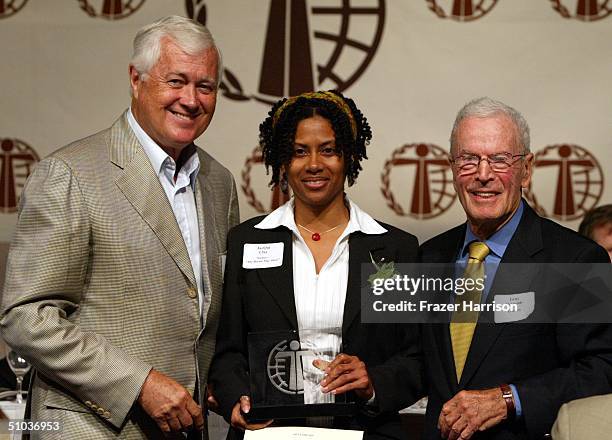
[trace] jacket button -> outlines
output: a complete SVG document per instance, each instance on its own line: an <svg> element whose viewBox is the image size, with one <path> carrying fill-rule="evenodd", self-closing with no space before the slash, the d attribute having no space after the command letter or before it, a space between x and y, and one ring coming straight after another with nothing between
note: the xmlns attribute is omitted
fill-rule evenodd
<svg viewBox="0 0 612 440"><path fill-rule="evenodd" d="M110 419L111 415L112 414L108 411L106 411L103 413L103 417L107 419Z"/></svg>
<svg viewBox="0 0 612 440"><path fill-rule="evenodd" d="M102 416L105 412L104 408L100 407L97 410L97 414Z"/></svg>
<svg viewBox="0 0 612 440"><path fill-rule="evenodd" d="M191 287L187 289L187 295L190 297L188 298L195 299L197 296L197 289Z"/></svg>
<svg viewBox="0 0 612 440"><path fill-rule="evenodd" d="M97 411L98 410L98 406L96 404L92 404L90 407L93 411Z"/></svg>
<svg viewBox="0 0 612 440"><path fill-rule="evenodd" d="M92 402L90 401L85 401L85 405L90 408L92 407Z"/></svg>

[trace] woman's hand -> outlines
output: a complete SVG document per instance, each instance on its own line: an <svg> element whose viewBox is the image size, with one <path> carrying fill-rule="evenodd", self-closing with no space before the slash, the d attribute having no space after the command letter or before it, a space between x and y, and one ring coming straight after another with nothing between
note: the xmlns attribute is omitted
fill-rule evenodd
<svg viewBox="0 0 612 440"><path fill-rule="evenodd" d="M207 403L206 408L207 410L211 410L217 412L218 410L218 401L217 401L215 396L214 396L212 384L208 384L206 389L207 397Z"/></svg>
<svg viewBox="0 0 612 440"><path fill-rule="evenodd" d="M333 394L342 394L350 391L354 391L358 397L364 400L368 400L374 396L374 389L370 380L365 363L356 356L352 356L342 353L337 355L333 361L325 368L326 377L321 381L321 385L325 393L331 392Z"/></svg>
<svg viewBox="0 0 612 440"><path fill-rule="evenodd" d="M270 425L274 420L269 420L264 422L258 423L249 424L244 417L242 413L247 414L250 410L250 398L247 396L241 396L239 402L237 402L232 410L231 419L231 426L238 429L243 430L256 430L264 428Z"/></svg>

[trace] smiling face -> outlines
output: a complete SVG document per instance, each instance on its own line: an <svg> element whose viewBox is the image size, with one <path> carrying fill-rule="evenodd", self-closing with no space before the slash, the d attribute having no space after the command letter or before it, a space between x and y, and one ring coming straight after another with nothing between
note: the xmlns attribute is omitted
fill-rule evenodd
<svg viewBox="0 0 612 440"><path fill-rule="evenodd" d="M463 174L453 165L454 185L460 201L466 213L471 230L481 239L485 239L503 226L511 217L518 207L521 199L521 188L528 186L531 178L533 154L529 154L525 158L518 160L505 172L494 172L486 160L481 160L475 172L468 174ZM481 157L493 154L506 152L517 155L522 153L517 128L511 119L502 113L487 118L468 117L461 121L456 132L455 143L451 153L453 157L463 154L473 154Z"/></svg>
<svg viewBox="0 0 612 440"><path fill-rule="evenodd" d="M133 97L131 107L135 118L146 133L171 156L176 159L182 149L203 133L209 125L215 110L217 93L217 76L218 54L214 47L209 48L196 55L187 54L174 42L167 37L162 40L160 57L157 63L144 75L139 74L134 67L130 65L130 78Z"/></svg>
<svg viewBox="0 0 612 440"><path fill-rule="evenodd" d="M344 171L344 159L337 154L335 142L335 133L329 121L321 116L314 116L300 121L297 125L294 144L294 152L290 163L287 168L287 179L295 197L296 210L301 206L316 210L327 207L334 203L343 203L343 196L345 176Z"/></svg>

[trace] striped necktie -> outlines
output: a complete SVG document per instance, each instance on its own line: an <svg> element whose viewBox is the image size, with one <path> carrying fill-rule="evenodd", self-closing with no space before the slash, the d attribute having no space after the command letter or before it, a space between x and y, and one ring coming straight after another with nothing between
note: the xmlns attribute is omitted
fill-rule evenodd
<svg viewBox="0 0 612 440"><path fill-rule="evenodd" d="M476 287L467 291L462 295L456 295L455 299L455 303L460 305L459 311L454 311L450 325L450 333L457 379L459 383L462 374L478 319L478 311L465 310L461 307L462 303L480 304L482 295L482 290ZM482 242L473 242L469 244L469 257L463 278L475 280L479 279L484 280L485 269L484 260L490 251L486 244Z"/></svg>

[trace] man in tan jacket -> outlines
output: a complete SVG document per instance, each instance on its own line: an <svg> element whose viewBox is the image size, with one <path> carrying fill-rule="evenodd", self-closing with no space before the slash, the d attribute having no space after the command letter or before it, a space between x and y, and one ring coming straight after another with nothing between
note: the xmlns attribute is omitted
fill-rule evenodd
<svg viewBox="0 0 612 440"><path fill-rule="evenodd" d="M214 113L221 69L220 54L208 30L194 21L172 15L140 29L134 41L134 54L129 67L132 98L131 107L108 129L64 147L39 163L23 191L18 222L10 252L0 322L3 339L33 365L36 371L30 395L32 420L59 420L63 426L62 439L124 439L163 438L167 435L203 439L207 373L214 348L221 299L223 258L227 230L239 221L235 184L230 172L192 142L206 130ZM44 432L38 438L58 438L58 433Z"/></svg>
<svg viewBox="0 0 612 440"><path fill-rule="evenodd" d="M608 394L571 401L563 405L560 410L551 433L553 440L602 440L610 438L612 431L612 394Z"/></svg>

